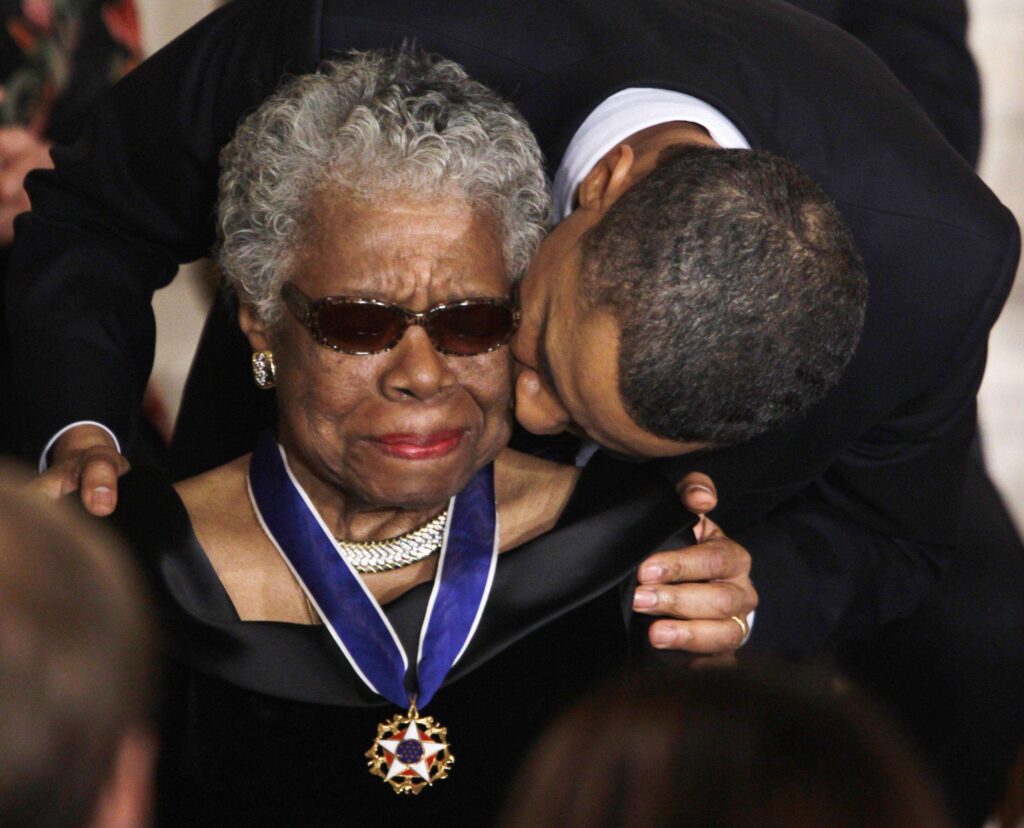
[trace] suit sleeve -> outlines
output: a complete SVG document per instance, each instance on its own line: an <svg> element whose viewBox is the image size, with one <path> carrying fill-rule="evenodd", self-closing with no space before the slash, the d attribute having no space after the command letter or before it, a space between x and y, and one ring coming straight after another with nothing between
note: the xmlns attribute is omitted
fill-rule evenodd
<svg viewBox="0 0 1024 828"><path fill-rule="evenodd" d="M968 451L975 431L975 408L971 400L938 435L925 435L882 462L865 464L866 455L879 444L865 440L846 449L820 478L761 521L733 535L752 554L752 577L760 600L750 646L754 650L795 657L809 656L852 641L865 640L886 624L911 615L933 588L954 554ZM887 514L892 503L903 504L910 513L937 509L942 514L927 537L911 533Z"/></svg>
<svg viewBox="0 0 1024 828"><path fill-rule="evenodd" d="M215 237L214 212L220 148L229 140L239 119L265 99L284 74L311 70L319 60L319 3L312 0L237 0L209 16L127 76L98 105L79 140L70 147L54 149L55 170L30 174L27 184L33 210L18 219L13 259L8 279L8 318L23 451L34 457L53 433L73 421L90 420L105 424L130 446L154 351L155 325L150 304L153 292L173 280L179 264L207 255Z"/></svg>

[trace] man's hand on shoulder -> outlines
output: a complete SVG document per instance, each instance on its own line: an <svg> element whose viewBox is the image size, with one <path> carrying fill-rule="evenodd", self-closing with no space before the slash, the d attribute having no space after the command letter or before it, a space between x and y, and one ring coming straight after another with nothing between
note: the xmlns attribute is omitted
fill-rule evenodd
<svg viewBox="0 0 1024 828"><path fill-rule="evenodd" d="M77 490L87 511L98 516L107 516L116 509L118 477L129 469L129 463L118 451L109 432L97 426L85 424L73 427L59 437L53 447L52 462L33 484L34 488L55 499Z"/></svg>
<svg viewBox="0 0 1024 828"><path fill-rule="evenodd" d="M633 607L636 612L665 617L653 622L649 632L651 644L658 649L673 649L712 655L733 652L743 644L749 631L747 617L756 608L758 597L749 576L751 564L750 555L744 547L728 538L706 515L718 502L712 481L705 475L694 473L684 478L679 487L683 505L701 517L694 529L697 544L681 549L655 553L640 565Z"/></svg>

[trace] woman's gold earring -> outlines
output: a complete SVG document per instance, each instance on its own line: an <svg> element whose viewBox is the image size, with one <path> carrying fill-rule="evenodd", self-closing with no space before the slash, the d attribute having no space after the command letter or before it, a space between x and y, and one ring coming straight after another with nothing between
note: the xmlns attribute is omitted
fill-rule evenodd
<svg viewBox="0 0 1024 828"><path fill-rule="evenodd" d="M268 390L274 387L276 383L276 370L272 351L268 350L253 351L251 362L253 377L256 384L261 390Z"/></svg>

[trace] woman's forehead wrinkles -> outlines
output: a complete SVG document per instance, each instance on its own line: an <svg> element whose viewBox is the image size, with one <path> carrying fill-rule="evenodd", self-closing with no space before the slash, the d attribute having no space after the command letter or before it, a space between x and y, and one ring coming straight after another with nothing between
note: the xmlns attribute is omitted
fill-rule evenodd
<svg viewBox="0 0 1024 828"><path fill-rule="evenodd" d="M346 295L377 299L419 310L456 298L505 296L509 291L500 244L493 225L460 202L441 202L373 205L333 203L322 215L306 257L306 286L313 299L329 295Z"/></svg>
<svg viewBox="0 0 1024 828"><path fill-rule="evenodd" d="M368 259L347 274L337 292L412 306L412 303L436 304L453 298L462 298L503 296L507 291L502 278L489 274L477 263L458 259L436 259L416 255L402 258L387 255L376 260Z"/></svg>

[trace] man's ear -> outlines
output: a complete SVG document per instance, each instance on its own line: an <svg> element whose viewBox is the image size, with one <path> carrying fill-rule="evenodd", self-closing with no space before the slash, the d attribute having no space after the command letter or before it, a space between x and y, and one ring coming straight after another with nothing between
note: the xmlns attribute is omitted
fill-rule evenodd
<svg viewBox="0 0 1024 828"><path fill-rule="evenodd" d="M254 351L265 350L270 348L269 326L258 317L251 305L241 303L238 311L239 325Z"/></svg>
<svg viewBox="0 0 1024 828"><path fill-rule="evenodd" d="M578 193L579 206L583 208L595 208L605 212L633 183L630 176L635 160L634 150L627 144L620 144L603 156L588 174L580 185Z"/></svg>

